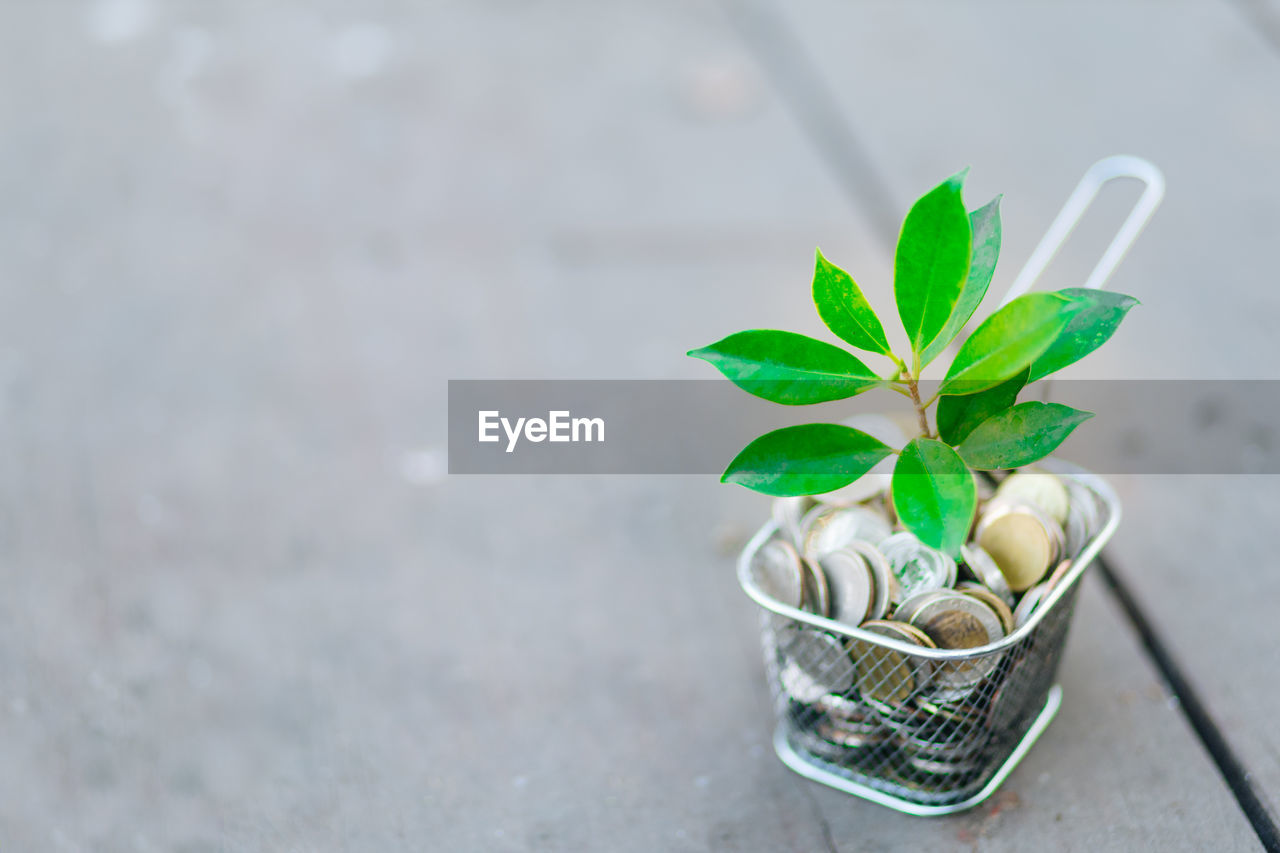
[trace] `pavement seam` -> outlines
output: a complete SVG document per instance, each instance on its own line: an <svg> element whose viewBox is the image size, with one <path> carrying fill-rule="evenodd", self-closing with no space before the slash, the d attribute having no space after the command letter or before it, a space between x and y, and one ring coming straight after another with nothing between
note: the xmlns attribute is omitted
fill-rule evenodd
<svg viewBox="0 0 1280 853"><path fill-rule="evenodd" d="M1280 15L1264 0L1232 0L1231 3L1246 20L1254 26L1272 51L1280 54Z"/></svg>
<svg viewBox="0 0 1280 853"><path fill-rule="evenodd" d="M1115 601L1119 604L1184 717L1208 753L1264 848L1271 853L1280 853L1280 831L1246 769L1212 718L1206 707L1126 584L1103 554L1094 559L1098 572Z"/></svg>

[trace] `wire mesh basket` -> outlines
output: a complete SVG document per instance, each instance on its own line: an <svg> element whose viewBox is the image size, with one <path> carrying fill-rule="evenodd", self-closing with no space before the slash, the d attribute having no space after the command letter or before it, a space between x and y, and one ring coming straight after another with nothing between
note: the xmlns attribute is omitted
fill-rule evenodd
<svg viewBox="0 0 1280 853"><path fill-rule="evenodd" d="M1054 684L1082 575L1119 523L1120 509L1116 496L1100 478L1055 460L1041 465L1066 480L1096 504L1096 523L1072 558L1071 566L1021 626L998 641L982 647L960 650L924 648L782 604L767 594L753 554L779 533L774 522L767 523L746 547L738 563L739 583L762 610L762 639L766 671L779 721L773 743L782 762L808 778L914 815L948 814L975 806L996 790L1051 720L1061 700L1062 689Z"/></svg>

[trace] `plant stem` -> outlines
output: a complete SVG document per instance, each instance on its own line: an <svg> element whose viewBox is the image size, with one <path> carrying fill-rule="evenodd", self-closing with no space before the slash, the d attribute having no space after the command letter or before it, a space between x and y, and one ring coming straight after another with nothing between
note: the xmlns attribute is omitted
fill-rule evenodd
<svg viewBox="0 0 1280 853"><path fill-rule="evenodd" d="M930 428L927 416L926 404L922 403L919 391L917 377L908 373L907 378L909 392L918 417L919 423L923 436L927 438L934 438Z"/></svg>

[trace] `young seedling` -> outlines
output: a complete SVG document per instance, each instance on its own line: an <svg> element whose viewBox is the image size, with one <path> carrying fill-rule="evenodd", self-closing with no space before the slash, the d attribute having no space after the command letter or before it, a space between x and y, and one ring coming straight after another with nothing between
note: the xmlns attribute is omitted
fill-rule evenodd
<svg viewBox="0 0 1280 853"><path fill-rule="evenodd" d="M730 463L721 479L771 496L825 494L855 481L888 456L897 454L892 480L892 502L902 524L927 544L956 556L970 529L977 501L972 471L1022 467L1049 455L1090 413L1057 403L1016 402L1022 388L1082 358L1108 340L1137 299L1113 292L1075 288L1022 295L991 314L960 347L936 393L926 401L920 392L920 373L955 339L984 298L996 265L1001 244L1000 197L970 213L961 200L965 169L918 199L904 219L894 259L894 298L911 350L901 357L889 347L883 325L852 277L817 252L812 291L819 317L835 335L854 348L888 360L892 371L884 377L845 348L792 332L759 329L740 332L687 354L706 360L737 385L755 396L789 406L840 400L882 387L911 399L920 433L899 450L847 425L817 423L780 428L753 441ZM935 431L928 414L936 402Z"/></svg>

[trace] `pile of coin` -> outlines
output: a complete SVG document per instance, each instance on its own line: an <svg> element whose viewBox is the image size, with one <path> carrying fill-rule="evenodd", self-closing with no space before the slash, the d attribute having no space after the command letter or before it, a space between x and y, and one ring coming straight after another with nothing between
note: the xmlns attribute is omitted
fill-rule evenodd
<svg viewBox="0 0 1280 853"><path fill-rule="evenodd" d="M888 639L886 644L826 631L794 620L775 638L778 678L806 751L846 767L884 764L895 768L900 781L948 790L983 776L993 740L1024 718L1031 695L1023 645L939 661L914 655L902 648L969 650L992 645L1026 625L1070 572L1072 559L1098 530L1102 510L1092 492L1070 479L1030 470L1012 474L982 500L975 527L956 560L896 526L890 501L883 495L853 505L838 505L807 498L783 498L773 504L777 533L752 555L752 574L761 590L776 601Z"/></svg>

